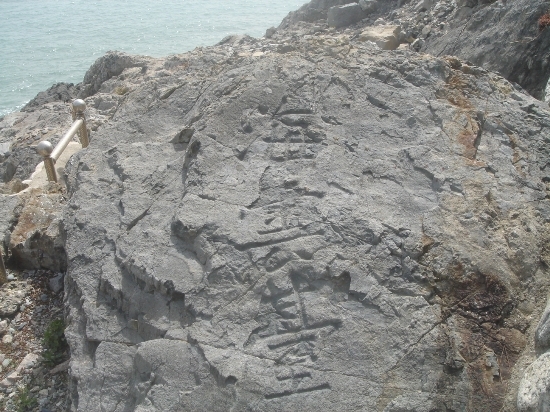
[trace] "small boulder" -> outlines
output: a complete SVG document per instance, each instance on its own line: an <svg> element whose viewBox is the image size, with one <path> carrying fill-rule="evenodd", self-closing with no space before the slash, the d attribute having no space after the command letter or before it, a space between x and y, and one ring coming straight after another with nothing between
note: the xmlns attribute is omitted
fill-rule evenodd
<svg viewBox="0 0 550 412"><path fill-rule="evenodd" d="M419 12L431 9L432 8L434 4L434 0L420 0L417 4L415 8L416 11Z"/></svg>
<svg viewBox="0 0 550 412"><path fill-rule="evenodd" d="M550 352L542 355L537 359L526 369L518 391L517 406L518 412L526 412L545 411L547 406L550 405Z"/></svg>
<svg viewBox="0 0 550 412"><path fill-rule="evenodd" d="M32 368L37 362L39 358L39 356L38 355L33 353L28 353L21 362L16 369L16 373L21 373L28 369Z"/></svg>
<svg viewBox="0 0 550 412"><path fill-rule="evenodd" d="M63 273L59 273L54 276L55 277L49 279L49 287L52 292L57 293L61 291L63 289L64 285L64 275Z"/></svg>
<svg viewBox="0 0 550 412"><path fill-rule="evenodd" d="M328 11L327 18L327 22L330 27L343 27L348 26L357 22L363 19L366 15L363 11L359 4L355 3L351 3L341 6L335 6L331 7Z"/></svg>
<svg viewBox="0 0 550 412"><path fill-rule="evenodd" d="M21 377L18 373L14 371L15 372L10 373L5 379L0 382L0 387L4 388L8 388L14 385Z"/></svg>
<svg viewBox="0 0 550 412"><path fill-rule="evenodd" d="M9 326L8 322L5 318L4 320L0 321L0 337L4 335L8 332Z"/></svg>
<svg viewBox="0 0 550 412"><path fill-rule="evenodd" d="M378 4L377 0L359 0L358 4L361 8L366 14L369 14L373 12L378 8Z"/></svg>
<svg viewBox="0 0 550 412"><path fill-rule="evenodd" d="M381 49L386 50L394 50L398 47L400 43L399 39L401 30L400 26L390 25L383 26L370 27L361 33L360 38L361 41L371 41L378 45Z"/></svg>

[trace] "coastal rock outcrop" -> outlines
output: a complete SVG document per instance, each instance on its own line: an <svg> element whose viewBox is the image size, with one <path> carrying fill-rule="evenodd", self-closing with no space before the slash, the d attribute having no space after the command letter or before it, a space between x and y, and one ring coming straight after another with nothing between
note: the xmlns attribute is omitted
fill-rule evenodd
<svg viewBox="0 0 550 412"><path fill-rule="evenodd" d="M328 19L333 9L333 20L329 25L340 27L352 25L357 28L385 23L400 26L403 30L402 42L410 43L417 40L413 48L436 56L453 55L489 70L497 71L510 81L518 83L537 99L544 100L550 73L548 66L550 59L550 30L539 24L539 18L550 10L547 0L490 1L474 0L461 1L443 0L410 1L394 0L382 2L360 2L348 0L340 1L320 1L316 0L306 4L297 11L289 14L279 26L280 31L303 21L320 23ZM358 2L364 11L352 14L345 11L356 8Z"/></svg>
<svg viewBox="0 0 550 412"><path fill-rule="evenodd" d="M74 410L150 411L183 410L381 410L514 410L522 369L530 360L534 334L548 286L548 226L550 211L547 195L550 114L547 107L502 77L454 58L436 58L406 50L387 52L354 36L319 33L314 25L302 24L282 38L280 32L267 42L240 40L151 63L147 74L139 74L110 121L98 128L88 149L79 152L67 166L68 200L64 221L68 270L65 280Z"/></svg>
<svg viewBox="0 0 550 412"><path fill-rule="evenodd" d="M57 102L61 101L67 103L74 99L78 93L78 88L71 83L64 83L60 82L53 85L45 91L38 93L37 96L27 103L21 110L22 112L31 111L47 103Z"/></svg>
<svg viewBox="0 0 550 412"><path fill-rule="evenodd" d="M549 11L549 2L544 0L519 0L517 1L457 1L457 8L454 15L449 18L450 26L440 36L428 37L423 50L434 55L454 55L490 70L497 71L511 81L519 84L535 97L542 100L545 96L545 91L550 75L549 65L550 61L550 30L540 27L538 21L541 16Z"/></svg>
<svg viewBox="0 0 550 412"><path fill-rule="evenodd" d="M102 86L105 82L113 77L118 76L126 69L133 68L138 68L144 72L146 71L148 61L153 60L144 56L137 56L115 51L107 53L96 61L86 73L80 87L79 98L85 98L99 92Z"/></svg>
<svg viewBox="0 0 550 412"><path fill-rule="evenodd" d="M1 207L0 232L12 264L63 271L48 283L57 294L65 281L66 337L71 347L70 378L73 411L245 411L316 410L339 411L539 411L547 407L550 397L550 309L544 308L550 287L549 198L550 113L547 104L532 98L518 83L539 99L545 81L547 31L537 31L536 19L544 12L543 1L378 1L314 0L289 16L263 39L230 35L216 45L161 59L111 52L96 61L78 86L56 85L30 103L27 111L0 118ZM71 122L65 98L76 94L86 99L88 125L93 132L91 146L73 156L66 166L67 188L13 196L40 160L31 147L44 138L56 143ZM506 68L496 56L505 56L513 64Z"/></svg>

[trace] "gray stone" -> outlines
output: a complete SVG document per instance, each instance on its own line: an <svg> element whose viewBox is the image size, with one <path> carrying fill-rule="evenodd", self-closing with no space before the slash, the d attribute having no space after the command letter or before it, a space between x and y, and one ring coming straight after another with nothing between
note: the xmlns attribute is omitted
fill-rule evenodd
<svg viewBox="0 0 550 412"><path fill-rule="evenodd" d="M356 23L362 19L367 15L360 6L356 3L351 3L346 5L338 6L334 6L329 9L327 15L327 22L329 26L334 27L344 27Z"/></svg>
<svg viewBox="0 0 550 412"><path fill-rule="evenodd" d="M78 89L71 83L58 83L53 85L45 91L37 93L37 96L27 103L20 111L31 111L47 103L56 102L63 102L68 103L75 99L78 93Z"/></svg>
<svg viewBox="0 0 550 412"><path fill-rule="evenodd" d="M545 256L548 170L550 115L546 107L499 76L453 58L445 59L403 51L385 52L358 37L336 34L287 37L284 31L276 34L277 46L226 43L185 54L186 67L156 80L136 82L110 122L97 129L93 144L67 166L68 200L63 223L68 264L66 284L67 338L71 347L71 378L80 408L102 402L98 409L157 410L395 410L501 410L507 398L499 378L507 355L506 372L512 371L527 342L523 332L532 322L517 309L518 295L535 304L544 296L549 267L540 263ZM194 128L190 141L171 142L179 132ZM292 43L296 51L279 54L278 44ZM148 71L165 65L165 61L150 61ZM264 48L262 56L253 56L254 47ZM506 355L498 344L503 338L506 343Z"/></svg>
<svg viewBox="0 0 550 412"><path fill-rule="evenodd" d="M64 285L64 274L62 273L58 273L53 277L49 279L48 283L50 290L55 293L59 293L63 289Z"/></svg>
<svg viewBox="0 0 550 412"><path fill-rule="evenodd" d="M540 320L535 333L535 344L539 352L545 352L550 350L550 298L548 301L546 308L543 313Z"/></svg>
<svg viewBox="0 0 550 412"><path fill-rule="evenodd" d="M14 315L18 312L20 306L31 289L31 286L24 282L16 281L4 284L0 290L0 317L10 317Z"/></svg>
<svg viewBox="0 0 550 412"><path fill-rule="evenodd" d="M5 320L0 321L0 336L2 336L7 333L9 325L8 326L8 321L4 319Z"/></svg>
<svg viewBox="0 0 550 412"><path fill-rule="evenodd" d="M434 3L435 0L420 0L415 7L416 11L424 11L433 7Z"/></svg>
<svg viewBox="0 0 550 412"><path fill-rule="evenodd" d="M517 408L519 412L547 412L550 407L550 353L545 353L533 362L526 370L522 381L519 387L518 394Z"/></svg>
<svg viewBox="0 0 550 412"><path fill-rule="evenodd" d="M331 7L344 5L350 3L350 0L313 0L303 5L300 9L299 9L290 13L281 23L278 28L283 29L300 22L315 22L321 20L326 20L328 11Z"/></svg>
<svg viewBox="0 0 550 412"><path fill-rule="evenodd" d="M112 78L121 75L125 69L134 68L139 68L139 71L145 72L147 68L148 58L140 56L132 56L125 53L116 52L109 52L105 55L97 60L86 73L78 95L79 98L85 98L93 95L101 89L102 85Z"/></svg>
<svg viewBox="0 0 550 412"><path fill-rule="evenodd" d="M370 41L375 43L379 47L383 50L395 50L399 46L400 42L400 34L401 30L400 26L390 25L371 27L365 30L360 34L359 39L362 41Z"/></svg>
<svg viewBox="0 0 550 412"><path fill-rule="evenodd" d="M15 225L17 221L17 209L21 204L21 200L19 197L15 196L0 195L0 207L2 211L0 215L0 247L2 247L2 255L5 255L4 247L8 245L11 231Z"/></svg>
<svg viewBox="0 0 550 412"><path fill-rule="evenodd" d="M365 13L371 13L377 10L378 6L378 1L376 0L359 0L358 4Z"/></svg>
<svg viewBox="0 0 550 412"><path fill-rule="evenodd" d="M0 143L0 157L7 157L6 155L10 150L10 145L12 145L8 142L6 143Z"/></svg>
<svg viewBox="0 0 550 412"><path fill-rule="evenodd" d="M20 267L27 269L38 269L42 268L54 271L64 271L66 266L66 259L64 251L63 239L60 232L60 223L62 212L63 195L57 189L52 193L42 192L38 189L34 189L32 195L27 201L20 214L17 224L11 233L9 247L12 253L12 260Z"/></svg>
<svg viewBox="0 0 550 412"><path fill-rule="evenodd" d="M452 28L441 36L431 36L423 50L435 55L454 55L490 70L498 71L510 81L518 83L534 96L543 100L550 73L546 64L550 58L550 30L546 29L539 32L537 19L548 10L548 2L544 0L521 0L509 2L480 2L467 0L458 3L457 16L452 21Z"/></svg>
<svg viewBox="0 0 550 412"><path fill-rule="evenodd" d="M38 355L34 353L28 353L23 359L17 367L16 372L20 373L20 374L31 368L35 365L36 365L39 359L39 355Z"/></svg>

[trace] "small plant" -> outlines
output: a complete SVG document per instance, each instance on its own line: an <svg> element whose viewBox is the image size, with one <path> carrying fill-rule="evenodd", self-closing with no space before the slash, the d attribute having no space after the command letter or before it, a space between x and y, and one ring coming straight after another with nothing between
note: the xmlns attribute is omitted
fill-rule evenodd
<svg viewBox="0 0 550 412"><path fill-rule="evenodd" d="M546 27L550 26L550 12L547 12L541 16L538 20L538 26L540 31L544 30Z"/></svg>
<svg viewBox="0 0 550 412"><path fill-rule="evenodd" d="M118 95L123 95L127 94L130 90L130 88L126 86L119 86L114 89L114 93Z"/></svg>
<svg viewBox="0 0 550 412"><path fill-rule="evenodd" d="M21 390L16 401L16 407L17 412L24 412L31 411L38 406L38 402L36 398L31 395L29 389L25 388Z"/></svg>
<svg viewBox="0 0 550 412"><path fill-rule="evenodd" d="M53 366L59 363L63 359L64 353L68 346L64 334L65 325L62 319L55 319L49 324L44 333L43 341L42 342L45 349L42 355L44 359L44 363L49 366Z"/></svg>

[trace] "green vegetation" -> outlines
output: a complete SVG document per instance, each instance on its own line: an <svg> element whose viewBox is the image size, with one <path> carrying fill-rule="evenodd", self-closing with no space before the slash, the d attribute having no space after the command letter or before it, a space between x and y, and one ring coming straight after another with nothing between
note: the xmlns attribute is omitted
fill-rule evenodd
<svg viewBox="0 0 550 412"><path fill-rule="evenodd" d="M130 90L130 88L126 86L119 86L114 89L114 93L118 95L123 95L127 94Z"/></svg>
<svg viewBox="0 0 550 412"><path fill-rule="evenodd" d="M30 411L37 407L38 403L37 399L30 394L29 390L26 387L22 390L21 390L16 401L16 407L17 412L25 412Z"/></svg>
<svg viewBox="0 0 550 412"><path fill-rule="evenodd" d="M45 349L43 353L44 363L49 366L53 366L59 363L63 360L64 354L68 347L64 334L65 325L62 319L55 319L49 324L44 333L43 341L42 342Z"/></svg>

